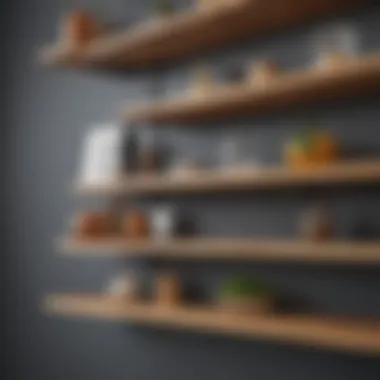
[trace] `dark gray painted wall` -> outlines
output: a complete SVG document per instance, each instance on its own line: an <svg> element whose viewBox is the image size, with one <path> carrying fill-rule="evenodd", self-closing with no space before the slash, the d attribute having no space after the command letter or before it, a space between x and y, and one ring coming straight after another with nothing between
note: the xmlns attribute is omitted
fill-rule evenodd
<svg viewBox="0 0 380 380"><path fill-rule="evenodd" d="M63 231L72 212L93 202L74 199L68 192L75 173L82 139L88 125L94 122L113 120L115 107L121 103L148 100L158 85L163 93L169 95L181 90L185 85L192 65L183 64L164 72L121 77L80 72L44 70L35 63L35 50L41 43L54 38L56 20L68 6L66 1L37 0L29 2L13 1L11 15L9 63L7 167L8 245L8 314L11 322L8 330L12 380L43 379L139 380L152 379L172 380L201 379L318 380L323 379L356 380L379 380L380 362L372 359L266 343L239 341L233 339L132 328L126 324L47 318L40 314L39 306L43 295L52 291L83 291L100 289L108 278L125 263L118 260L82 260L60 258L55 252L53 241ZM297 212L315 200L325 200L331 205L340 235L347 235L355 221L366 219L376 231L380 231L380 202L378 188L364 189L333 189L311 192L258 194L231 196L176 198L172 201L197 221L203 234L291 235L295 232L294 222ZM316 116L349 147L380 152L379 122L380 118L380 99L372 99L271 115L239 123L227 123L223 129L216 127L174 129L165 127L158 136L178 154L200 155L209 160L215 159L215 150L221 134L243 135L249 149L258 149L267 162L278 160L281 143L301 126L305 117ZM187 283L202 288L209 296L222 276L237 272L257 274L277 286L281 294L293 296L305 303L305 309L327 312L380 315L379 272L373 268L350 268L261 265L203 264L170 264L179 270ZM312 55L308 43L315 24L246 43L201 59L220 69L235 62L244 62L256 57L272 57L286 67L298 67L306 64ZM380 7L373 7L356 15L355 20L363 35L363 51L378 48ZM106 5L115 21L146 15L148 1L114 1ZM131 261L125 264L139 270L147 276L163 264ZM165 203L165 198L141 201L143 207Z"/></svg>

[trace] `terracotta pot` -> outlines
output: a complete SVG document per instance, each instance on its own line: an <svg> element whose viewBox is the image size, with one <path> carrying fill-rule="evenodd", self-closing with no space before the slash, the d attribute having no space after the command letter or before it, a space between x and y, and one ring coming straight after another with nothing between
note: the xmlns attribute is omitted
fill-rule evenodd
<svg viewBox="0 0 380 380"><path fill-rule="evenodd" d="M101 33L102 28L98 21L89 13L82 10L74 10L67 14L63 19L61 27L61 38L66 46L72 49L78 49L82 48Z"/></svg>
<svg viewBox="0 0 380 380"><path fill-rule="evenodd" d="M100 238L112 234L112 224L110 220L108 215L103 213L97 212L85 212L74 217L72 224L72 228L75 234L82 238Z"/></svg>
<svg viewBox="0 0 380 380"><path fill-rule="evenodd" d="M123 220L123 232L125 236L129 238L136 239L147 238L149 233L149 229L148 222L146 218L141 211L135 210L136 211L131 211L127 213Z"/></svg>

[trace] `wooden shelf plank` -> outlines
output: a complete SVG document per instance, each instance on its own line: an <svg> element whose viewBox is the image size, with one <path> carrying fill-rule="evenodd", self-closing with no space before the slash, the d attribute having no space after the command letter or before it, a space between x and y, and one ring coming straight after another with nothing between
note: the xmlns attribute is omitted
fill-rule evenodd
<svg viewBox="0 0 380 380"><path fill-rule="evenodd" d="M310 21L334 12L348 10L363 2L356 0L320 0L316 1L282 0L236 0L223 7L200 10L189 10L167 18L144 23L132 28L125 29L97 39L80 51L71 51L58 44L42 49L39 56L41 64L52 66L83 67L99 66L109 68L142 68L181 59L209 49L213 47L220 46L250 36L254 36L291 26L298 23Z"/></svg>
<svg viewBox="0 0 380 380"><path fill-rule="evenodd" d="M157 101L153 103L133 108L129 106L123 112L124 118L132 122L170 123L192 123L217 119L258 114L270 110L319 101L328 101L336 99L342 99L380 92L380 53L372 53L361 58L346 62L344 66L334 69L309 69L280 76L263 85L244 85L215 88L209 95L199 96L187 96L179 98Z"/></svg>
<svg viewBox="0 0 380 380"><path fill-rule="evenodd" d="M119 321L130 321L138 324L228 335L247 338L283 342L371 355L380 355L380 323L376 321L360 321L340 318L300 315L290 315L250 316L225 314L212 307L183 307L164 308L149 304L131 304L113 299L103 295L84 295L63 294L49 296L46 301L45 307L48 312L59 315L100 318Z"/></svg>
<svg viewBox="0 0 380 380"><path fill-rule="evenodd" d="M380 242L337 241L317 242L268 238L208 238L204 237L175 239L171 241L131 241L118 237L111 238L90 240L71 238L66 238L59 240L58 245L60 250L70 255L107 256L113 254L130 257L141 257L159 259L192 260L204 260L208 261L223 260L263 262L277 262L281 263L292 262L299 262L309 264L380 264Z"/></svg>
<svg viewBox="0 0 380 380"><path fill-rule="evenodd" d="M380 181L380 160L376 159L369 161L349 161L308 169L290 169L283 166L272 166L232 173L206 170L193 175L181 178L167 175L136 176L113 182L88 184L84 183L75 184L75 191L80 194L108 195L125 194L143 195L166 194L185 194L215 192L246 191L277 189L300 187L358 184L372 184Z"/></svg>

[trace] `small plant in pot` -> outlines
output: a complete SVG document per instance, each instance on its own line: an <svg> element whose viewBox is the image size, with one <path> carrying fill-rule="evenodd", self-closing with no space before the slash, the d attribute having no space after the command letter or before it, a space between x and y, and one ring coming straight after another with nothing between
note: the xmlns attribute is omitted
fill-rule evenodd
<svg viewBox="0 0 380 380"><path fill-rule="evenodd" d="M234 276L223 282L220 288L219 295L219 306L225 311L236 313L253 314L264 314L273 311L274 307L274 295L271 289L264 283L260 280L256 278L240 276Z"/></svg>

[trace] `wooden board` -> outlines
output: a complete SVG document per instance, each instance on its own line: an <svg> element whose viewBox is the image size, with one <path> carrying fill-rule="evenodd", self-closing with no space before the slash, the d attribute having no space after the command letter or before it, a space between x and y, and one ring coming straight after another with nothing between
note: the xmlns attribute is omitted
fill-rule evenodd
<svg viewBox="0 0 380 380"><path fill-rule="evenodd" d="M192 123L257 114L271 110L320 101L329 101L337 99L343 99L380 92L380 53L374 53L346 62L343 66L336 69L305 69L298 72L280 75L265 84L257 85L243 85L228 87L217 87L208 94L201 96L186 96L165 100L161 100L145 105L132 107L128 105L122 112L125 119L134 122L169 123Z"/></svg>
<svg viewBox="0 0 380 380"><path fill-rule="evenodd" d="M208 238L204 237L175 239L166 241L153 241L149 240L137 241L129 241L125 238L116 237L112 238L87 240L67 237L58 241L59 249L69 255L83 255L88 257L118 255L129 257L139 257L159 259L192 260L204 260L209 261L222 260L262 262L277 262L281 263L292 262L299 262L309 264L380 264L380 242L335 241L317 242L302 240L291 240L271 238Z"/></svg>
<svg viewBox="0 0 380 380"><path fill-rule="evenodd" d="M380 355L380 321L358 321L344 318L300 315L286 315L250 316L227 314L219 311L214 307L183 307L164 308L149 304L131 304L113 299L103 295L79 295L62 294L49 296L46 301L45 307L48 312L59 315L98 318L119 321L128 321L143 325L150 325L154 326L235 336L246 338L266 340L297 344L314 347L338 350L373 355Z"/></svg>
<svg viewBox="0 0 380 380"><path fill-rule="evenodd" d="M214 8L189 10L167 18L148 21L137 26L118 31L97 39L80 51L71 51L66 49L58 43L54 45L43 48L39 55L40 62L45 65L54 66L80 67L131 68L142 68L181 59L209 49L213 47L220 46L250 36L255 36L325 16L334 12L347 10L363 2L356 0L286 0L236 0L223 7Z"/></svg>
<svg viewBox="0 0 380 380"><path fill-rule="evenodd" d="M372 184L380 181L380 160L375 159L370 161L349 161L308 169L293 170L282 166L271 166L239 172L204 171L196 174L181 178L168 175L137 176L123 179L119 181L93 184L79 183L75 184L75 191L80 194L108 195L127 194L141 195L166 194L186 194L216 192L247 191L271 189L280 189L298 187L358 184Z"/></svg>

